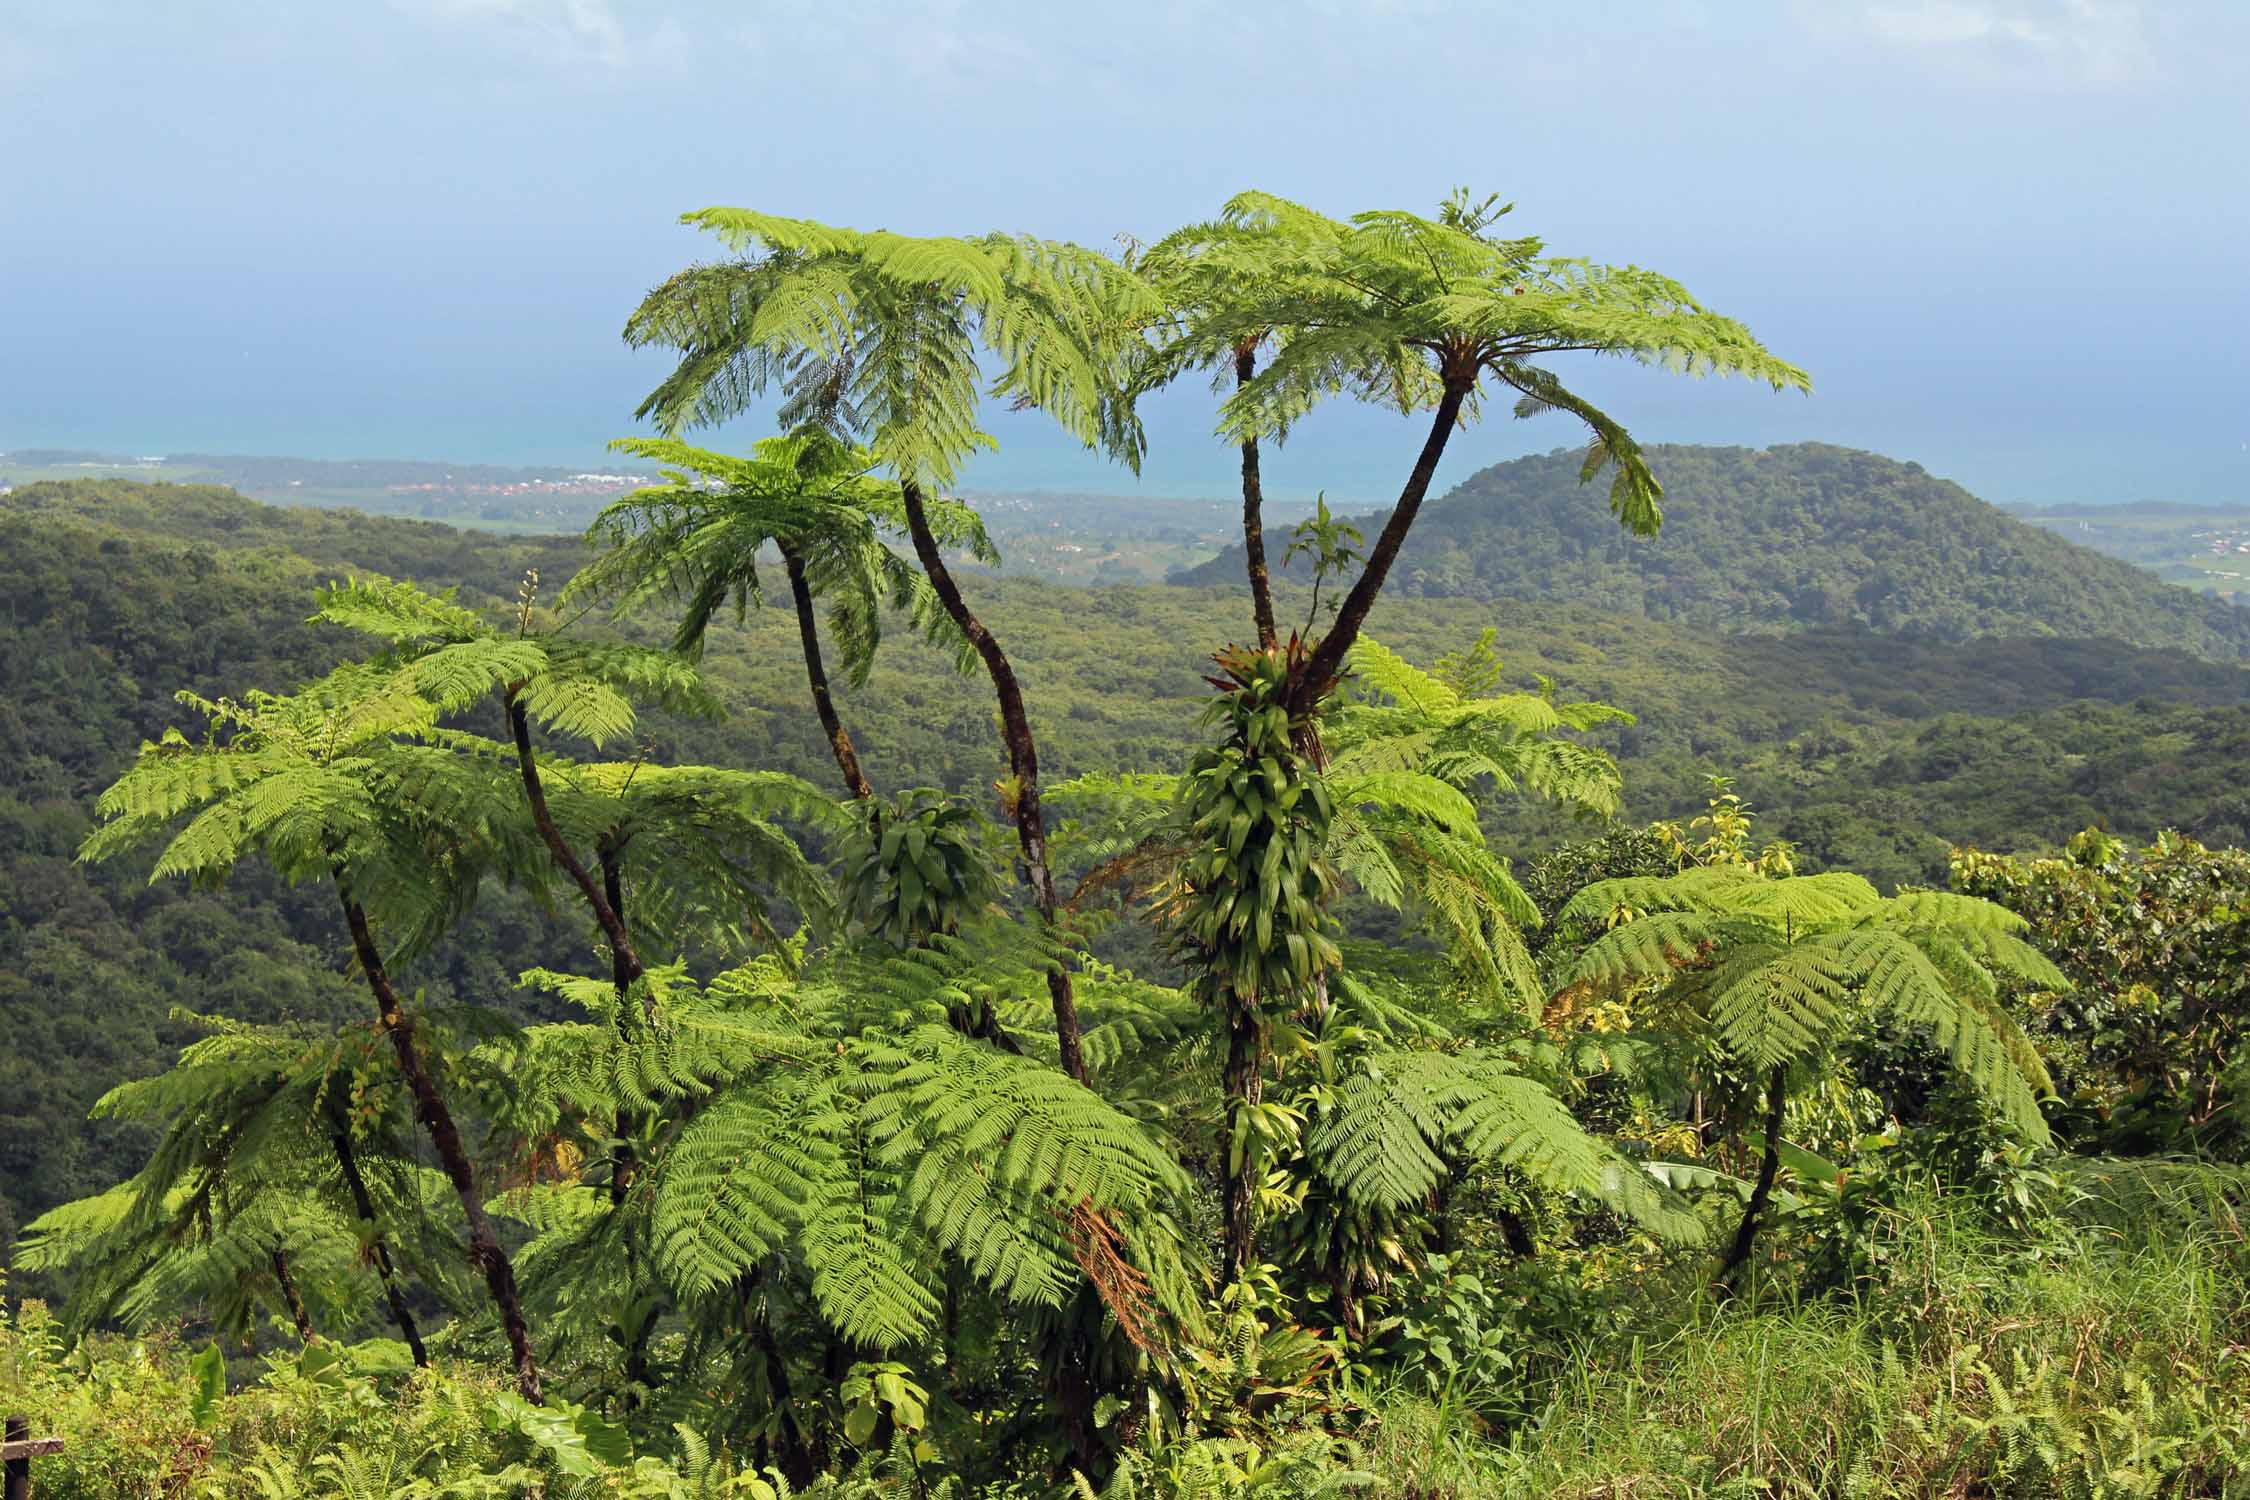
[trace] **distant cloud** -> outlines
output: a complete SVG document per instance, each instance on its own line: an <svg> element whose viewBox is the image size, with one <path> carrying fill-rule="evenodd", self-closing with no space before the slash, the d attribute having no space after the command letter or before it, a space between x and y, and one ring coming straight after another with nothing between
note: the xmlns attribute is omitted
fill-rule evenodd
<svg viewBox="0 0 2250 1500"><path fill-rule="evenodd" d="M1816 1L1793 7L1808 29L1837 41L1877 44L1928 71L1971 83L2067 90L2100 90L2150 81L2160 72L2147 9L2137 0L1849 0L1849 4Z"/></svg>
<svg viewBox="0 0 2250 1500"><path fill-rule="evenodd" d="M628 25L608 0L390 0L394 8L424 22L449 29L478 33L501 45L542 61L567 66L592 66L617 72L678 65L690 57L689 39L676 21L668 18L645 26Z"/></svg>

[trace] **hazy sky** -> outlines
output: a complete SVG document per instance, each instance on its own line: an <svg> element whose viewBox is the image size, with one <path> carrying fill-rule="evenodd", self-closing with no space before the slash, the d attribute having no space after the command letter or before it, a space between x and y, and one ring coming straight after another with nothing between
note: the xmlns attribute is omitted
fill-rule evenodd
<svg viewBox="0 0 2250 1500"><path fill-rule="evenodd" d="M0 444L590 463L662 367L621 347L617 330L645 288L713 248L674 218L715 202L918 232L1020 229L1097 244L1160 233L1255 185L1331 210L1431 206L1455 182L1501 192L1556 252L1662 268L1816 375L1811 399L1734 383L1681 381L1615 363L1558 365L1647 439L1757 444L1817 437L1913 458L1995 500L2250 499L2250 93L2250 0L1751 0L1541 5L1302 0L1286 4L726 3L647 0L0 0ZM1390 419L1340 413L1307 424L1267 469L1274 489L1366 502L1396 491L1416 440ZM1155 410L1149 493L1223 492L1232 468L1197 388ZM977 487L1123 488L1135 482L1022 419L994 421L1005 448L971 474ZM1455 444L1445 477L1577 437L1556 419L1490 422Z"/></svg>

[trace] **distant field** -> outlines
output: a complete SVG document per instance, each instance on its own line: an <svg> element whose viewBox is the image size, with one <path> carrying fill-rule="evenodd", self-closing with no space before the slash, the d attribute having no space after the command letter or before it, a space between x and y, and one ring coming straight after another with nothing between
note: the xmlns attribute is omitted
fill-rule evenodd
<svg viewBox="0 0 2250 1500"><path fill-rule="evenodd" d="M2208 589L2238 603L2250 598L2250 504L2232 507L2200 507L2149 502L2118 506L2012 507L2020 519L2054 532L2075 543L2141 565L2173 583L2200 590Z"/></svg>

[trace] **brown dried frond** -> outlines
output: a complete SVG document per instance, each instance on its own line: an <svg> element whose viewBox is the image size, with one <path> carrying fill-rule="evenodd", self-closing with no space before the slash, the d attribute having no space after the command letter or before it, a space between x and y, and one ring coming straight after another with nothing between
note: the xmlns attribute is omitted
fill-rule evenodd
<svg viewBox="0 0 2250 1500"><path fill-rule="evenodd" d="M1073 1258L1085 1274L1129 1341L1144 1352L1154 1352L1148 1326L1154 1310L1149 1300L1151 1288L1147 1277L1126 1258L1124 1237L1093 1205L1089 1198L1059 1213Z"/></svg>

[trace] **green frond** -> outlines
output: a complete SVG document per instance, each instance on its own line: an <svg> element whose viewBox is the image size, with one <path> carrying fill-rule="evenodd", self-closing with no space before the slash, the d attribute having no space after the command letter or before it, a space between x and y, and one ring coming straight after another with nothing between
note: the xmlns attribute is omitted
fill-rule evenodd
<svg viewBox="0 0 2250 1500"><path fill-rule="evenodd" d="M1448 685L1406 662L1399 654L1364 634L1355 643L1347 661L1361 688L1380 693L1420 715L1441 716L1460 706L1459 695Z"/></svg>
<svg viewBox="0 0 2250 1500"><path fill-rule="evenodd" d="M1758 880L1754 872L1733 865L1695 866L1672 877L1627 877L1591 882L1573 894L1556 915L1556 924L1604 924L1618 912L1718 911L1727 889Z"/></svg>
<svg viewBox="0 0 2250 1500"><path fill-rule="evenodd" d="M685 1296L706 1296L758 1264L829 1213L843 1168L841 1141L847 1138L846 1117L822 1094L765 1093L755 1089L728 1093L700 1113L665 1158L658 1183L650 1229L660 1273Z"/></svg>
<svg viewBox="0 0 2250 1500"><path fill-rule="evenodd" d="M433 594L410 583L371 577L331 585L317 592L314 619L377 637L394 645L437 644L470 640L487 633L490 627L478 613L453 603L451 593Z"/></svg>
<svg viewBox="0 0 2250 1500"><path fill-rule="evenodd" d="M941 1307L930 1263L894 1238L894 1221L898 1213L894 1176L874 1165L855 1135L847 1135L830 1191L804 1227L801 1247L813 1274L812 1287L824 1315L848 1337L880 1350L920 1339L935 1322Z"/></svg>
<svg viewBox="0 0 2250 1500"><path fill-rule="evenodd" d="M1733 930L1725 921L1702 911L1651 910L1648 914L1611 928L1581 953L1568 973L1566 984L1617 987L1645 980L1667 978L1675 969L1698 961ZM1628 887L1635 882L1617 881L1602 884Z"/></svg>
<svg viewBox="0 0 2250 1500"><path fill-rule="evenodd" d="M1841 955L1817 943L1785 948L1749 947L1739 950L1711 981L1710 1021L1719 1039L1738 1056L1760 1068L1789 1065L1831 1047L1841 1032L1858 975Z"/></svg>
<svg viewBox="0 0 2250 1500"><path fill-rule="evenodd" d="M1845 870L1819 874L1731 883L1710 898L1714 909L1800 927L1814 927L1845 919L1877 905L1882 900L1874 886L1863 877Z"/></svg>
<svg viewBox="0 0 2250 1500"><path fill-rule="evenodd" d="M2045 1144L2049 1131L2036 1101L2054 1088L2035 1047L2010 1018L1976 986L1952 982L1908 934L1881 928L1859 928L1821 940L1858 979L1863 1000L1872 1011L1909 1026L1927 1027L1936 1045L1947 1052L1955 1068L2011 1123L2036 1143Z"/></svg>
<svg viewBox="0 0 2250 1500"><path fill-rule="evenodd" d="M1476 836L1479 826L1475 805L1457 788L1445 780L1417 771L1373 771L1354 776L1330 778L1331 795L1339 806L1369 805L1387 812L1422 818L1442 831L1460 836Z"/></svg>
<svg viewBox="0 0 2250 1500"><path fill-rule="evenodd" d="M1510 1166L1550 1188L1586 1194L1630 1212L1659 1231L1690 1240L1700 1236L1700 1227L1639 1170L1592 1136L1546 1088L1493 1059L1414 1049L1372 1054L1342 1086L1305 1143L1321 1174L1349 1199L1366 1207L1396 1210L1423 1200L1451 1175L1457 1163L1481 1162Z"/></svg>

